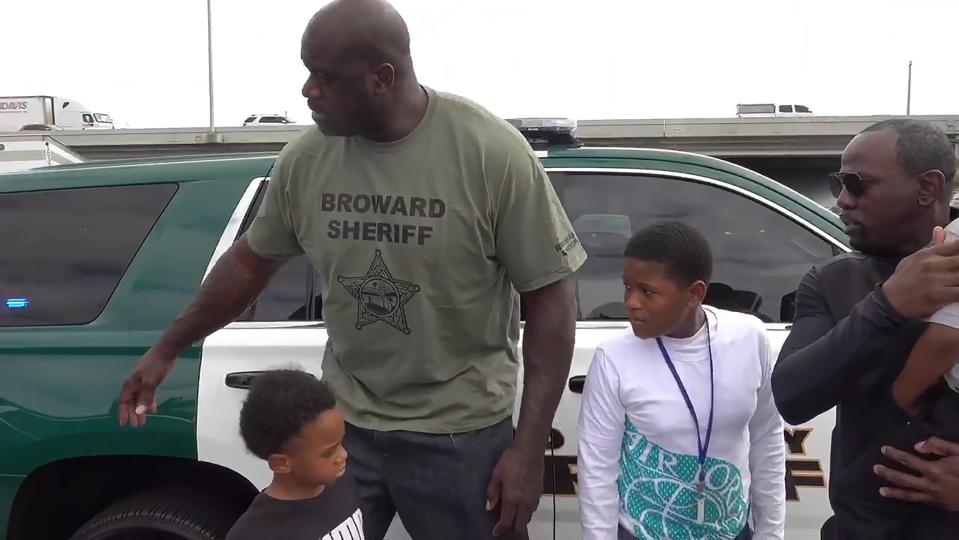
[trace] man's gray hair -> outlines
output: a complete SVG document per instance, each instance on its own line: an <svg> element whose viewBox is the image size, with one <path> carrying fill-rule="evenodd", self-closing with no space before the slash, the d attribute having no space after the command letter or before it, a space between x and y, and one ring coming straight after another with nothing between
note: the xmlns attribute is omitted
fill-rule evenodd
<svg viewBox="0 0 959 540"><path fill-rule="evenodd" d="M933 124L922 120L900 118L881 121L866 128L863 132L873 132L888 129L897 134L896 150L899 163L908 174L917 174L934 169L942 172L945 177L946 186L950 191L957 172L957 164L954 146L944 131Z"/></svg>

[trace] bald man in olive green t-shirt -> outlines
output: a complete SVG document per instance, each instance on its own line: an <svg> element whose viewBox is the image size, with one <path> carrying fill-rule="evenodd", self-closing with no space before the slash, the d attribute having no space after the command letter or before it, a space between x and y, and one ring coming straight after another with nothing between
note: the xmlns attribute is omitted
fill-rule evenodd
<svg viewBox="0 0 959 540"><path fill-rule="evenodd" d="M428 100L423 120L400 142L379 143L362 138L327 137L314 128L285 147L272 175L266 197L246 236L250 249L263 258L287 258L306 253L316 269L323 294L323 317L331 335L322 369L350 423L370 430L403 430L437 434L460 433L485 428L511 416L519 363L515 343L519 327L518 292L530 292L551 285L576 269L585 258L574 244L571 228L539 162L525 140L511 126L464 99L426 89Z"/></svg>
<svg viewBox="0 0 959 540"><path fill-rule="evenodd" d="M279 266L293 256L305 254L317 269L329 339L322 363L323 379L329 384L348 423L345 444L362 501L365 539L381 540L397 512L414 540L522 538L543 489L543 454L571 361L575 329L575 301L571 276L587 258L534 151L514 128L470 100L420 86L413 71L406 26L393 8L381 0L336 0L316 14L304 32L301 57L310 74L303 90L316 124L286 146L277 161L262 204L250 228L218 261L194 302L136 365L120 394L120 422L140 425L146 420L136 406L154 406L154 391L183 349L235 319L253 301ZM526 314L523 342L524 388L515 436L512 422L519 364L520 299Z"/></svg>

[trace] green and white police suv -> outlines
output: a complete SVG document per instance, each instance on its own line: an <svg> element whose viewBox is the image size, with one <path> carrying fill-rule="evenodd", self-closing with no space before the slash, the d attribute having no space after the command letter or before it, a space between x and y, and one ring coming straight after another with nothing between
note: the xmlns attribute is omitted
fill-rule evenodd
<svg viewBox="0 0 959 540"><path fill-rule="evenodd" d="M262 200L275 155L243 155L95 163L36 169L0 177L0 537L7 540L108 539L219 539L270 477L267 467L245 450L238 431L238 412L251 382L261 370L294 364L319 375L327 335L322 316L322 292L309 262L302 256L288 263L241 318L184 353L158 392L159 409L144 429L119 428L116 395L131 366L190 300L219 255L244 231ZM753 314L765 321L777 348L790 330L796 287L809 267L849 249L837 217L806 198L759 174L719 159L672 151L625 148L589 148L576 145L568 121L515 121L533 143L590 258L577 275L579 318L571 377L555 418L550 448L544 449L546 489L530 529L532 537L580 538L576 489L577 418L584 378L596 344L629 329L622 301L621 251L631 232L653 220L677 217L706 233L715 251L715 278L706 303ZM825 488L833 413L829 411L804 426L787 429L787 538L818 539L818 528L830 512ZM390 538L406 538L398 521Z"/></svg>

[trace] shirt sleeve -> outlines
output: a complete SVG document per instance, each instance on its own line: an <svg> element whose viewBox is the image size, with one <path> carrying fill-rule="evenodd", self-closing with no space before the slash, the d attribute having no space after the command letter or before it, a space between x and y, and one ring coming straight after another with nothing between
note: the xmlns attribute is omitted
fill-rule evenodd
<svg viewBox="0 0 959 540"><path fill-rule="evenodd" d="M755 529L754 539L759 540L780 540L784 539L785 517L785 468L786 452L783 431L783 422L773 398L771 383L771 376L774 360L774 354L768 338L765 333L761 333L760 353L762 368L762 382L758 391L756 409L749 423L750 442L749 459L751 479L750 497Z"/></svg>
<svg viewBox="0 0 959 540"><path fill-rule="evenodd" d="M954 303L946 306L934 313L928 320L931 322L954 328L959 328L959 303ZM954 220L945 228L947 242L959 240L959 220Z"/></svg>
<svg viewBox="0 0 959 540"><path fill-rule="evenodd" d="M506 160L501 189L497 193L495 228L496 256L505 269L508 277L519 292L527 292L544 287L576 271L585 261L586 255L539 159L521 136L516 135L516 139L510 139L511 145L502 152Z"/></svg>
<svg viewBox="0 0 959 540"><path fill-rule="evenodd" d="M957 240L959 240L959 218L949 223L945 228L946 237L945 239L947 242Z"/></svg>
<svg viewBox="0 0 959 540"><path fill-rule="evenodd" d="M294 145L287 145L278 158L267 186L265 195L256 216L245 234L248 243L253 251L264 258L284 258L296 256L304 253L297 238L292 211L290 191L290 183L293 155L290 150Z"/></svg>
<svg viewBox="0 0 959 540"><path fill-rule="evenodd" d="M614 367L610 365L602 349L597 349L587 375L583 396L578 429L579 444L578 453L578 488L580 504L580 514L584 540L608 540L616 538L619 521L619 496L617 482L620 472L620 452L625 429L625 408L620 397L619 376Z"/></svg>
<svg viewBox="0 0 959 540"><path fill-rule="evenodd" d="M954 328L959 328L959 303L954 303L946 306L937 311L929 318L929 322L935 323Z"/></svg>
<svg viewBox="0 0 959 540"><path fill-rule="evenodd" d="M877 288L852 308L848 316L838 321L833 319L820 287L817 269L813 268L803 279L798 288L796 300L796 315L790 332L784 343L772 375L772 388L776 403L783 418L792 425L805 422L837 405L845 382L853 371L855 355L872 340L894 330L903 324L904 320L889 303L881 289Z"/></svg>

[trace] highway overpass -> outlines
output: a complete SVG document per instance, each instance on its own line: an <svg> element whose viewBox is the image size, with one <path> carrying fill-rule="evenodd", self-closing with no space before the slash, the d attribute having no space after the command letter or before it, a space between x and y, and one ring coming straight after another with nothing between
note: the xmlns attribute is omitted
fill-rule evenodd
<svg viewBox="0 0 959 540"><path fill-rule="evenodd" d="M825 181L825 175L838 169L841 152L851 138L870 125L893 116L850 116L812 117L778 118L667 119L661 120L600 120L580 122L578 134L587 144L609 146L640 146L689 151L721 157L762 173L810 197L827 207L834 202ZM959 115L911 116L928 121L942 128L953 141L959 159Z"/></svg>
<svg viewBox="0 0 959 540"><path fill-rule="evenodd" d="M892 116L812 116L808 117L669 119L638 119L580 120L577 135L587 146L635 146L681 150L712 155L736 162L765 174L827 205L832 203L824 182L825 174L837 169L839 155L849 140L867 126ZM212 133L206 128L146 129L63 131L34 135L39 138L48 136L87 162L119 158L277 151L307 127L293 126L219 127ZM929 121L941 127L955 141L959 141L959 115L911 116ZM0 144L12 137L22 138L23 134L0 134Z"/></svg>

